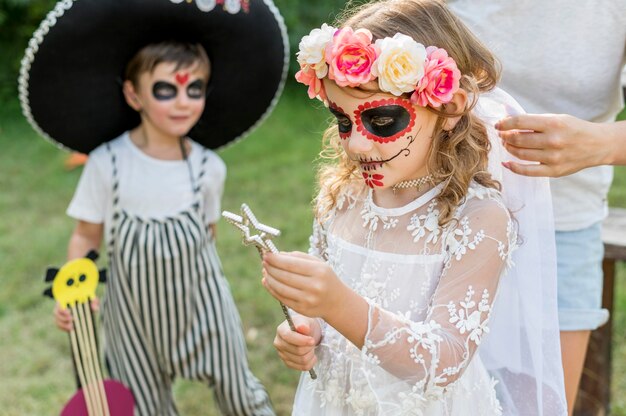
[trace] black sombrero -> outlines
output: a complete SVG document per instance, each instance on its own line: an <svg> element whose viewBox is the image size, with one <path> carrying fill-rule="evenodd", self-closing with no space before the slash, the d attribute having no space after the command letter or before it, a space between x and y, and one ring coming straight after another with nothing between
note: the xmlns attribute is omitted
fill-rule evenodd
<svg viewBox="0 0 626 416"><path fill-rule="evenodd" d="M271 112L282 90L288 67L289 46L284 21L271 0L61 0L48 15L30 41L22 62L19 83L20 99L24 115L39 133L65 147L85 153L139 124L139 116L125 103L122 93L122 79L125 65L136 52L147 44L170 40L202 43L211 59L212 70L205 112L188 135L205 146L214 149L246 135Z"/></svg>

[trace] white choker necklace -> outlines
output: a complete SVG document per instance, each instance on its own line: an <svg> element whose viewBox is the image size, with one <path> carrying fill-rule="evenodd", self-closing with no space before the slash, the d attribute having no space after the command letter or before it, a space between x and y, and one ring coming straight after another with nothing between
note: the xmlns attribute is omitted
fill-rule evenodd
<svg viewBox="0 0 626 416"><path fill-rule="evenodd" d="M394 193L399 189L415 188L419 191L423 185L432 180L433 176L429 174L429 175L420 178L408 180L403 181L399 182L392 186L392 189Z"/></svg>

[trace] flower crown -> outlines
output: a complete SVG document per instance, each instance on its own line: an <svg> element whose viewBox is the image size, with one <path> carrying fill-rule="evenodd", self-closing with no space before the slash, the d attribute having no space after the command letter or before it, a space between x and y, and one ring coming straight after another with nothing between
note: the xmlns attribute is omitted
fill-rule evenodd
<svg viewBox="0 0 626 416"><path fill-rule="evenodd" d="M461 74L455 62L444 49L432 46L426 47L409 36L399 33L372 43L372 35L369 30L346 27L339 29L324 24L319 28L313 29L309 35L303 37L300 43L297 58L300 68L295 77L297 81L308 86L308 97L327 101L322 81L326 76L340 87L356 87L378 78L379 90L398 96L412 92L410 99L414 105L438 107L451 101L453 95L459 89Z"/></svg>

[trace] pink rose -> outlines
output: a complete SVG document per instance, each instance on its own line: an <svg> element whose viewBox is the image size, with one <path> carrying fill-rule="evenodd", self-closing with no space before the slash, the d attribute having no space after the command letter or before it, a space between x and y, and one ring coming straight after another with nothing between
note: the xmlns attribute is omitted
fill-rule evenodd
<svg viewBox="0 0 626 416"><path fill-rule="evenodd" d="M352 28L347 27L337 31L334 36L332 41L327 47L325 56L326 60L329 65L329 79L333 80L341 87L354 87L368 82L375 78L371 71L372 66L380 53L377 47L372 44L372 35L370 31L366 29L359 29L353 32Z"/></svg>
<svg viewBox="0 0 626 416"><path fill-rule="evenodd" d="M315 69L308 65L302 65L300 70L294 75L297 81L308 86L308 96L312 99L318 97L322 101L326 101L326 96L322 80L317 77Z"/></svg>
<svg viewBox="0 0 626 416"><path fill-rule="evenodd" d="M430 106L435 108L451 101L454 93L459 90L461 74L454 60L448 56L447 52L443 49L431 46L426 49L427 57L424 71L424 75L418 83L415 91L411 97L411 103L423 106Z"/></svg>

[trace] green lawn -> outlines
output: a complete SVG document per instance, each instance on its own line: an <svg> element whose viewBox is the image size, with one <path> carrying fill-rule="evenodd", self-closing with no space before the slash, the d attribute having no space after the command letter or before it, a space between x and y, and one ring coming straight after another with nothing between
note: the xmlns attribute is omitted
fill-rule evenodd
<svg viewBox="0 0 626 416"><path fill-rule="evenodd" d="M55 415L73 392L74 388L67 336L52 327L52 301L41 296L44 285L42 278L46 266L63 264L72 223L64 214L79 176L79 171L65 172L62 167L66 154L38 137L23 119L15 102L0 107L0 283L0 414L8 416ZM261 220L282 230L283 235L275 241L280 249L306 250L311 220L310 206L314 185L313 169L326 112L311 110L311 103L302 89L283 96L274 114L253 136L219 152L228 166L228 178L222 208L237 212L242 201L249 204ZM255 250L241 246L239 235L223 221L218 228L218 249L240 311L248 340L251 365L256 374L267 386L279 414L289 414L293 394L299 374L282 366L271 345L275 326L283 319L279 306L262 288L259 281L260 263ZM626 349L620 345L626 345L626 294L625 271L622 267L619 282L617 305L619 310L615 317L615 414L626 415ZM180 382L175 387L181 413L185 415L216 414L208 388L194 383ZM616 169L616 178L611 197L612 205L626 207L626 169Z"/></svg>

